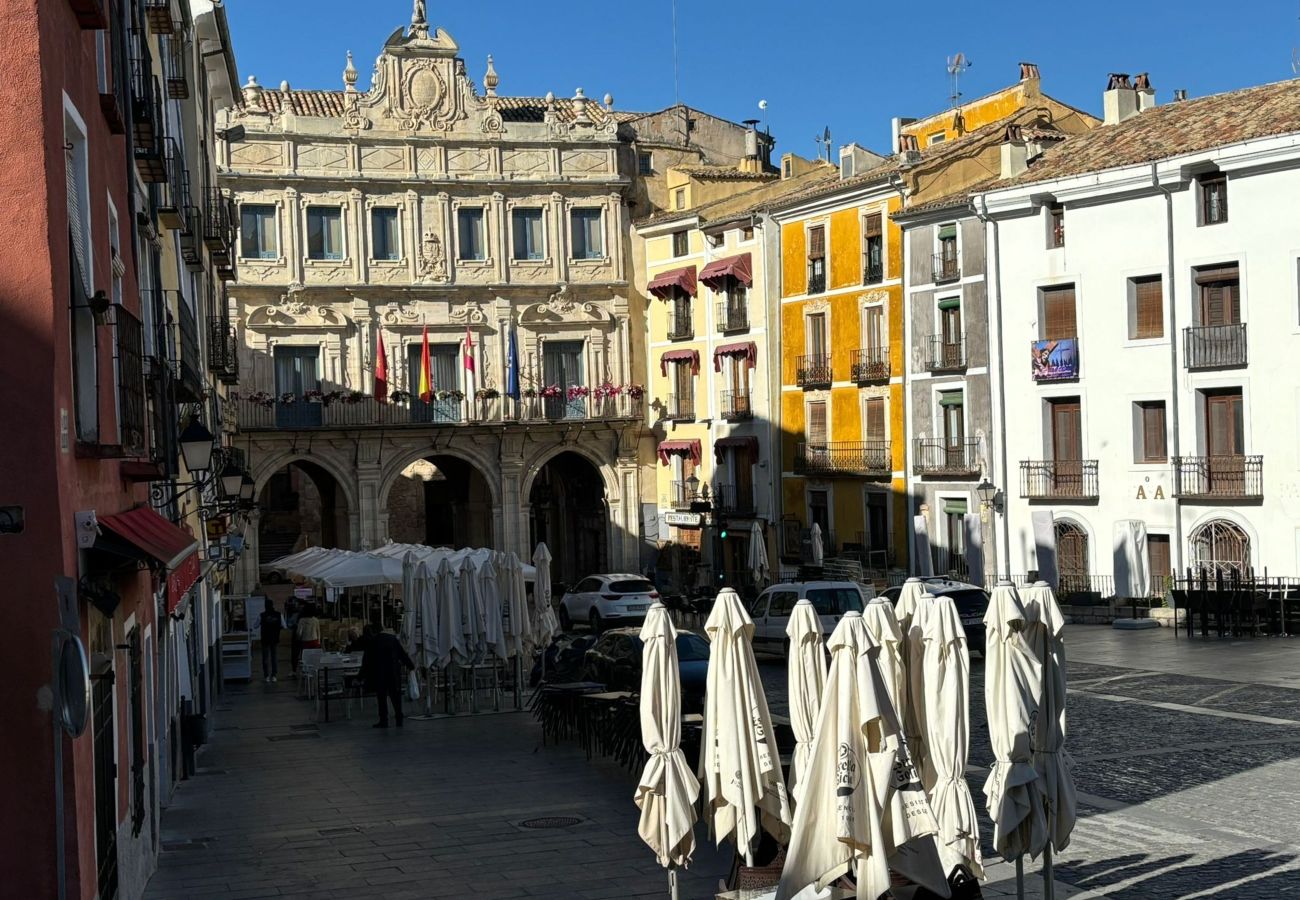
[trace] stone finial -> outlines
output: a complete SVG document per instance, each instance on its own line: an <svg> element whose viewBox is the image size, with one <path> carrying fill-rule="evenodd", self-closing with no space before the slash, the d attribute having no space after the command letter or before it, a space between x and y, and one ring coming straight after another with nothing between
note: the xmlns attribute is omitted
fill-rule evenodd
<svg viewBox="0 0 1300 900"><path fill-rule="evenodd" d="M606 109L613 109L613 99L612 93L607 92L603 98L603 102Z"/></svg>
<svg viewBox="0 0 1300 900"><path fill-rule="evenodd" d="M354 65L352 52L348 51L347 56L347 63L343 73L343 78L346 90L350 92L356 90L356 85L358 78L358 72Z"/></svg>
<svg viewBox="0 0 1300 900"><path fill-rule="evenodd" d="M556 103L556 99L554 93L548 90L544 98L546 105L548 111L554 111Z"/></svg>
<svg viewBox="0 0 1300 900"><path fill-rule="evenodd" d="M487 70L483 81L486 95L490 97L496 96L496 90L499 83L499 77L494 67L493 58L490 53L487 58Z"/></svg>
<svg viewBox="0 0 1300 900"><path fill-rule="evenodd" d="M282 94L288 94L291 89L290 84L288 80L282 80L279 89Z"/></svg>
<svg viewBox="0 0 1300 900"><path fill-rule="evenodd" d="M255 75L250 75L246 84L242 90L245 105L251 107L260 107L262 99L263 89L257 81Z"/></svg>
<svg viewBox="0 0 1300 900"><path fill-rule="evenodd" d="M578 87L571 102L573 110L575 121L581 123L588 123L590 120L587 114L586 105L588 101L582 88Z"/></svg>

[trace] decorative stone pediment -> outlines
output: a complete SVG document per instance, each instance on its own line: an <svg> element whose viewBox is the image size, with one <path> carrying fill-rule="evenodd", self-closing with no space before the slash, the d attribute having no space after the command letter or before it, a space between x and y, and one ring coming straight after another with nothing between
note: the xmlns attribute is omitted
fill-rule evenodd
<svg viewBox="0 0 1300 900"><path fill-rule="evenodd" d="M350 328L354 323L350 318L327 306L314 305L306 301L299 291L292 291L281 297L277 303L256 307L251 310L246 321L247 327L257 329L280 329L329 330Z"/></svg>
<svg viewBox="0 0 1300 900"><path fill-rule="evenodd" d="M602 303L591 301L581 301L570 295L567 284L562 284L557 292L551 295L546 301L529 305L521 311L520 321L526 324L565 323L612 323L614 319Z"/></svg>
<svg viewBox="0 0 1300 900"><path fill-rule="evenodd" d="M458 306L454 306L450 312L450 318L454 321L469 324L485 324L488 320L487 316L477 301L472 300Z"/></svg>
<svg viewBox="0 0 1300 900"><path fill-rule="evenodd" d="M860 306L866 306L881 303L886 303L889 298L888 292L883 290L872 290L862 294L858 297Z"/></svg>
<svg viewBox="0 0 1300 900"><path fill-rule="evenodd" d="M492 107L476 91L457 55L459 47L449 34L440 28L432 28L417 13L408 29L397 29L386 42L383 52L377 60L370 90L356 101L357 118L393 120L402 131L417 132L424 130L444 133L458 128L460 123L472 117L479 124Z"/></svg>

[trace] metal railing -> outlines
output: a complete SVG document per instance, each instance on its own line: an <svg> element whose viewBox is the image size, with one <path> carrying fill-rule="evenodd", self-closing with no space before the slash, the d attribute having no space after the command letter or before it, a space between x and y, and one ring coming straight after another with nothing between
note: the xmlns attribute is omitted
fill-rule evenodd
<svg viewBox="0 0 1300 900"><path fill-rule="evenodd" d="M671 421L693 421L695 417L694 404L694 397L674 394L668 394L665 399L665 418Z"/></svg>
<svg viewBox="0 0 1300 900"><path fill-rule="evenodd" d="M961 276L960 253L946 254L933 254L933 282L937 284L959 280Z"/></svg>
<svg viewBox="0 0 1300 900"><path fill-rule="evenodd" d="M830 387L833 379L831 360L830 356L825 354L810 354L797 357L796 383L802 388L820 387Z"/></svg>
<svg viewBox="0 0 1300 900"><path fill-rule="evenodd" d="M230 255L233 236L233 220L231 202L218 188L210 188L205 192L204 203L203 232L204 242L213 254Z"/></svg>
<svg viewBox="0 0 1300 900"><path fill-rule="evenodd" d="M740 486L732 484L714 484L712 494L714 511L718 513L738 515L752 513L756 510L753 486Z"/></svg>
<svg viewBox="0 0 1300 900"><path fill-rule="evenodd" d="M700 499L699 492L691 489L690 482L682 480L670 482L670 502L674 509L689 509L690 505Z"/></svg>
<svg viewBox="0 0 1300 900"><path fill-rule="evenodd" d="M236 332L229 320L221 316L208 316L208 347L210 371L226 384L238 383L238 345Z"/></svg>
<svg viewBox="0 0 1300 900"><path fill-rule="evenodd" d="M202 226L202 215L198 207L192 205L184 208L181 212L180 241L180 250L182 259L187 268L194 272L201 271L203 267L201 234Z"/></svg>
<svg viewBox="0 0 1300 900"><path fill-rule="evenodd" d="M1263 499L1262 455L1173 457L1174 481L1174 496L1181 499L1240 500Z"/></svg>
<svg viewBox="0 0 1300 900"><path fill-rule="evenodd" d="M734 305L725 300L719 302L716 307L716 315L719 332L725 333L744 330L749 327L748 312L747 307Z"/></svg>
<svg viewBox="0 0 1300 900"><path fill-rule="evenodd" d="M1099 494L1098 460L1022 460L1020 464L1021 476L1021 497L1027 499L1097 499Z"/></svg>
<svg viewBox="0 0 1300 900"><path fill-rule="evenodd" d="M886 475L892 473L892 451L889 441L863 441L859 442L833 442L821 444L803 442L797 443L793 467L794 474L863 474Z"/></svg>
<svg viewBox="0 0 1300 900"><path fill-rule="evenodd" d="M163 135L163 119L161 107L161 91L152 70L152 58L146 53L130 60L133 139L136 145L151 145L157 143Z"/></svg>
<svg viewBox="0 0 1300 900"><path fill-rule="evenodd" d="M863 270L864 274L863 281L864 285L876 284L882 281L884 269L883 260L877 260L873 261L868 254L864 254L863 263Z"/></svg>
<svg viewBox="0 0 1300 900"><path fill-rule="evenodd" d="M810 265L809 270L807 292L809 294L817 294L825 291L826 277L824 269L824 264L822 271L818 272Z"/></svg>
<svg viewBox="0 0 1300 900"><path fill-rule="evenodd" d="M190 206L190 193L189 174L178 144L172 137L164 137L162 141L162 164L165 174L164 180L158 194L157 211L160 219L164 225L173 228L181 228L184 210Z"/></svg>
<svg viewBox="0 0 1300 900"><path fill-rule="evenodd" d="M177 291L176 301L179 357L179 370L178 399L189 402L200 402L203 394L203 383L198 326L195 316L190 311L185 299Z"/></svg>
<svg viewBox="0 0 1300 900"><path fill-rule="evenodd" d="M919 475L946 475L967 477L979 474L981 467L981 439L977 437L957 439L919 437L914 440L913 451L913 473Z"/></svg>
<svg viewBox="0 0 1300 900"><path fill-rule="evenodd" d="M853 351L851 370L851 376L853 381L859 384L882 381L886 381L890 378L891 370L888 346L877 346Z"/></svg>
<svg viewBox="0 0 1300 900"><path fill-rule="evenodd" d="M181 35L161 39L164 46L164 72L167 89L167 96L171 99L187 99L191 96L186 72L185 54L188 44Z"/></svg>
<svg viewBox="0 0 1300 900"><path fill-rule="evenodd" d="M959 370L966 367L965 335L962 333L954 336L938 334L927 336L927 368L932 372Z"/></svg>
<svg viewBox="0 0 1300 900"><path fill-rule="evenodd" d="M116 332L115 346L118 382L118 421L121 445L126 456L137 457L144 455L147 446L146 423L147 419L144 368L143 325L139 319L120 305L114 305L113 310L113 326Z"/></svg>
<svg viewBox="0 0 1300 900"><path fill-rule="evenodd" d="M171 0L143 0L150 28L153 33L159 35L170 35L174 33L176 24L172 16L172 7Z"/></svg>
<svg viewBox="0 0 1300 900"><path fill-rule="evenodd" d="M1248 361L1246 323L1234 323L1225 325L1188 327L1184 329L1184 355L1186 367L1191 370L1234 367L1246 365Z"/></svg>
<svg viewBox="0 0 1300 900"><path fill-rule="evenodd" d="M674 302L669 311L668 336L670 340L688 339L693 337L692 309L689 303Z"/></svg>
<svg viewBox="0 0 1300 900"><path fill-rule="evenodd" d="M753 410L751 402L751 396L749 391L724 391L721 395L721 415L724 420L731 421L747 420L753 418Z"/></svg>

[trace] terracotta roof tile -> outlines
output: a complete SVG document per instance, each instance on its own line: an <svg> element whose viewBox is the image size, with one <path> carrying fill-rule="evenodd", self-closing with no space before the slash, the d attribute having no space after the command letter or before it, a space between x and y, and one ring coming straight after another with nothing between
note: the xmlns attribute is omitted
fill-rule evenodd
<svg viewBox="0 0 1300 900"><path fill-rule="evenodd" d="M262 96L262 107L271 113L291 112L296 115L329 118L338 118L344 116L346 92L342 91L308 90L293 90L286 92L264 88ZM505 122L543 122L547 104L545 98L525 97L497 97L497 105ZM588 101L587 112L594 123L603 124L611 114L618 121L627 121L641 114L607 110L596 101ZM555 104L556 118L562 122L572 122L575 117L572 102L557 97Z"/></svg>
<svg viewBox="0 0 1300 900"><path fill-rule="evenodd" d="M705 224L726 222L763 211L773 206L790 194L797 193L827 182L838 182L838 169L827 164L822 164L789 179L776 179L725 198L686 210L666 212L649 217L636 224L655 224L699 217Z"/></svg>
<svg viewBox="0 0 1300 900"><path fill-rule="evenodd" d="M692 177L734 180L751 180L762 181L771 180L779 176L775 171L757 172L743 171L733 165L686 164L672 167L677 171Z"/></svg>

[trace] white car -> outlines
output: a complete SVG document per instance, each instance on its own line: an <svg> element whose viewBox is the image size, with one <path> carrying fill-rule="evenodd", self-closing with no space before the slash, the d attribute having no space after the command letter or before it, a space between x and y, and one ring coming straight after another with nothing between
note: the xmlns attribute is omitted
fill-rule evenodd
<svg viewBox="0 0 1300 900"><path fill-rule="evenodd" d="M585 578L562 597L558 614L562 628L567 631L576 623L585 623L593 633L599 633L607 626L640 624L645 620L650 605L660 597L653 584L642 576L631 574L604 574Z"/></svg>
<svg viewBox="0 0 1300 900"><path fill-rule="evenodd" d="M770 586L754 601L751 614L755 627L753 646L756 652L787 656L789 643L786 630L794 606L802 598L812 602L820 620L824 634L829 636L845 613L851 611L862 612L868 599L864 591L857 583L849 581L815 581L796 583L780 583Z"/></svg>

